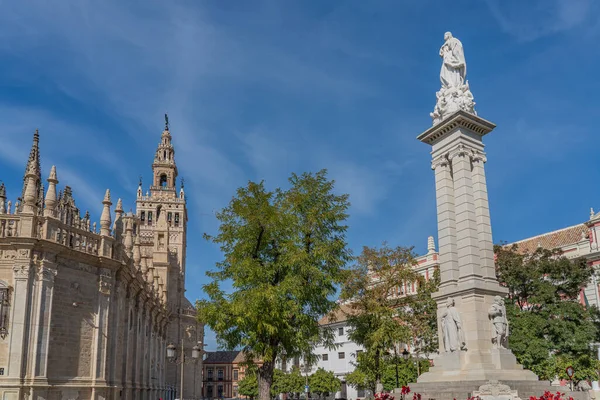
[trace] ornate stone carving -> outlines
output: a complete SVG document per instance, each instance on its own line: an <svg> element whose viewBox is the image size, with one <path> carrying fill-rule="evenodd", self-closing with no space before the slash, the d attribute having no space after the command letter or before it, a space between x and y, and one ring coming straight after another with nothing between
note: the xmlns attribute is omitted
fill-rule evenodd
<svg viewBox="0 0 600 400"><path fill-rule="evenodd" d="M54 268L50 268L46 266L42 265L39 269L37 275L37 279L41 281L47 281L45 282L53 283L57 274L58 270Z"/></svg>
<svg viewBox="0 0 600 400"><path fill-rule="evenodd" d="M100 270L99 281L99 292L105 295L110 295L113 284L112 281L112 274L110 270L108 269L104 269L104 268Z"/></svg>
<svg viewBox="0 0 600 400"><path fill-rule="evenodd" d="M448 153L448 156L449 160L453 161L456 157L470 157L473 153L473 151L461 143L459 146L458 146Z"/></svg>
<svg viewBox="0 0 600 400"><path fill-rule="evenodd" d="M487 313L492 324L492 342L496 348L507 348L507 340L509 333L509 327L506 315L506 311L503 299L499 296L494 296L494 302Z"/></svg>
<svg viewBox="0 0 600 400"><path fill-rule="evenodd" d="M481 162L486 163L487 161L487 159L485 153L480 151L474 151L472 157L472 161L475 162Z"/></svg>
<svg viewBox="0 0 600 400"><path fill-rule="evenodd" d="M495 380L490 380L487 384L480 386L478 391L473 391L472 397L478 397L483 400L520 400L518 396L518 392L516 390L512 390L508 385L502 384Z"/></svg>
<svg viewBox="0 0 600 400"><path fill-rule="evenodd" d="M31 267L28 265L19 265L13 267L14 275L15 279L27 279L30 275Z"/></svg>
<svg viewBox="0 0 600 400"><path fill-rule="evenodd" d="M446 352L454 352L458 350L466 350L466 343L460 315L458 311L455 307L455 302L453 298L448 298L446 306L447 308L441 313L441 322L444 348Z"/></svg>
<svg viewBox="0 0 600 400"><path fill-rule="evenodd" d="M437 101L434 111L430 115L433 120L434 125L440 122L449 116L460 110L476 115L474 98L470 90L469 84L466 80L466 62L462 43L449 32L446 32L444 37L445 41L440 50L439 54L443 61L440 73L441 89L436 93Z"/></svg>
<svg viewBox="0 0 600 400"><path fill-rule="evenodd" d="M445 168L451 166L451 164L449 160L446 155L442 155L432 160L432 164L431 168L435 171L438 167Z"/></svg>
<svg viewBox="0 0 600 400"><path fill-rule="evenodd" d="M20 249L19 248L18 253L19 258L28 258L30 253L30 250L28 249Z"/></svg>

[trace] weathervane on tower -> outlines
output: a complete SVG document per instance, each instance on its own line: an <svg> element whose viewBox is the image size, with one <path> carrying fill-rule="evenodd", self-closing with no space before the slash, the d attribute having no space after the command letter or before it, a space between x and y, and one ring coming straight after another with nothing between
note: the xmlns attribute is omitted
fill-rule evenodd
<svg viewBox="0 0 600 400"><path fill-rule="evenodd" d="M168 115L169 114L165 113L165 130L169 130L169 122Z"/></svg>

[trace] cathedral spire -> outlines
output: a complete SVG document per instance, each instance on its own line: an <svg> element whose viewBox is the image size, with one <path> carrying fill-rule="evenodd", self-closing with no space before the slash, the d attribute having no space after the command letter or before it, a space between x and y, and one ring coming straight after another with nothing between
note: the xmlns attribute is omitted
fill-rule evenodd
<svg viewBox="0 0 600 400"><path fill-rule="evenodd" d="M3 182L1 182L0 187L0 214L2 214L6 213L6 191L5 186Z"/></svg>
<svg viewBox="0 0 600 400"><path fill-rule="evenodd" d="M112 204L110 196L110 190L107 188L103 202L103 209L100 220L100 234L103 236L110 236L110 226L111 222L110 207Z"/></svg>
<svg viewBox="0 0 600 400"><path fill-rule="evenodd" d="M21 204L20 207L22 207L24 202L25 193L27 186L27 174L29 173L33 174L37 177L37 181L34 188L29 189L35 192L35 197L36 197L34 201L36 205L40 205L40 202L44 200L39 198L40 189L41 183L41 169L39 149L39 132L37 128L33 136L33 141L28 160L26 166L23 180L23 184L21 196L19 199Z"/></svg>
<svg viewBox="0 0 600 400"><path fill-rule="evenodd" d="M57 196L56 185L58 182L56 171L56 167L53 165L51 168L50 174L47 180L49 184L47 193L46 194L45 203L46 207L44 211L44 215L50 217L55 217L58 215L56 214Z"/></svg>

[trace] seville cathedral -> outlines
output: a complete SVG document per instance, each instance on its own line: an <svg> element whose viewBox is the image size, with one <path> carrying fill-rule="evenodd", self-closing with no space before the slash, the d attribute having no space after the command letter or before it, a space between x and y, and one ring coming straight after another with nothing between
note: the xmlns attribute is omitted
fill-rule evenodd
<svg viewBox="0 0 600 400"><path fill-rule="evenodd" d="M88 211L82 217L75 200L76 188L58 188L60 173L54 166L48 172L47 185L43 184L40 163L39 135L36 131L26 167L22 192L15 202L8 201L4 184L0 185L0 399L166 399L181 398L180 383L183 372L184 389L183 398L201 397L201 359L191 359L192 348L197 356L203 344L203 326L197 322L196 311L185 295L186 239L187 211L183 184L177 189L177 168L167 120L152 164L153 180L148 192L143 193L141 182L137 192L135 214L123 212L122 200L118 199L112 217L110 190L98 202L98 212L102 208L99 224L91 221ZM177 359L167 359L168 345L176 345ZM182 362L181 352L182 342L187 360Z"/></svg>

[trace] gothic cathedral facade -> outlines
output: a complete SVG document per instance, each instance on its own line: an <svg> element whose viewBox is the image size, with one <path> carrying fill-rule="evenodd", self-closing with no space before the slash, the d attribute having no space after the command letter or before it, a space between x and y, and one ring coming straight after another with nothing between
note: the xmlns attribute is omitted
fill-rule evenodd
<svg viewBox="0 0 600 400"><path fill-rule="evenodd" d="M105 191L99 227L86 212L82 217L69 185L59 190L57 169L53 166L44 186L40 164L39 136L36 132L26 168L21 196L14 203L8 201L4 184L0 185L0 400L57 399L149 400L182 398L180 384L183 380L183 399L201 398L202 358L191 360L192 349L202 349L204 331L193 306L185 297L186 236L187 214L183 183L177 188L177 169L171 135L167 122L152 163L153 179L148 191L143 193L141 181L137 192L135 213L124 213L121 198L112 213L110 190ZM174 344L178 355L183 350L188 362L183 362L182 357L167 359L167 347Z"/></svg>

